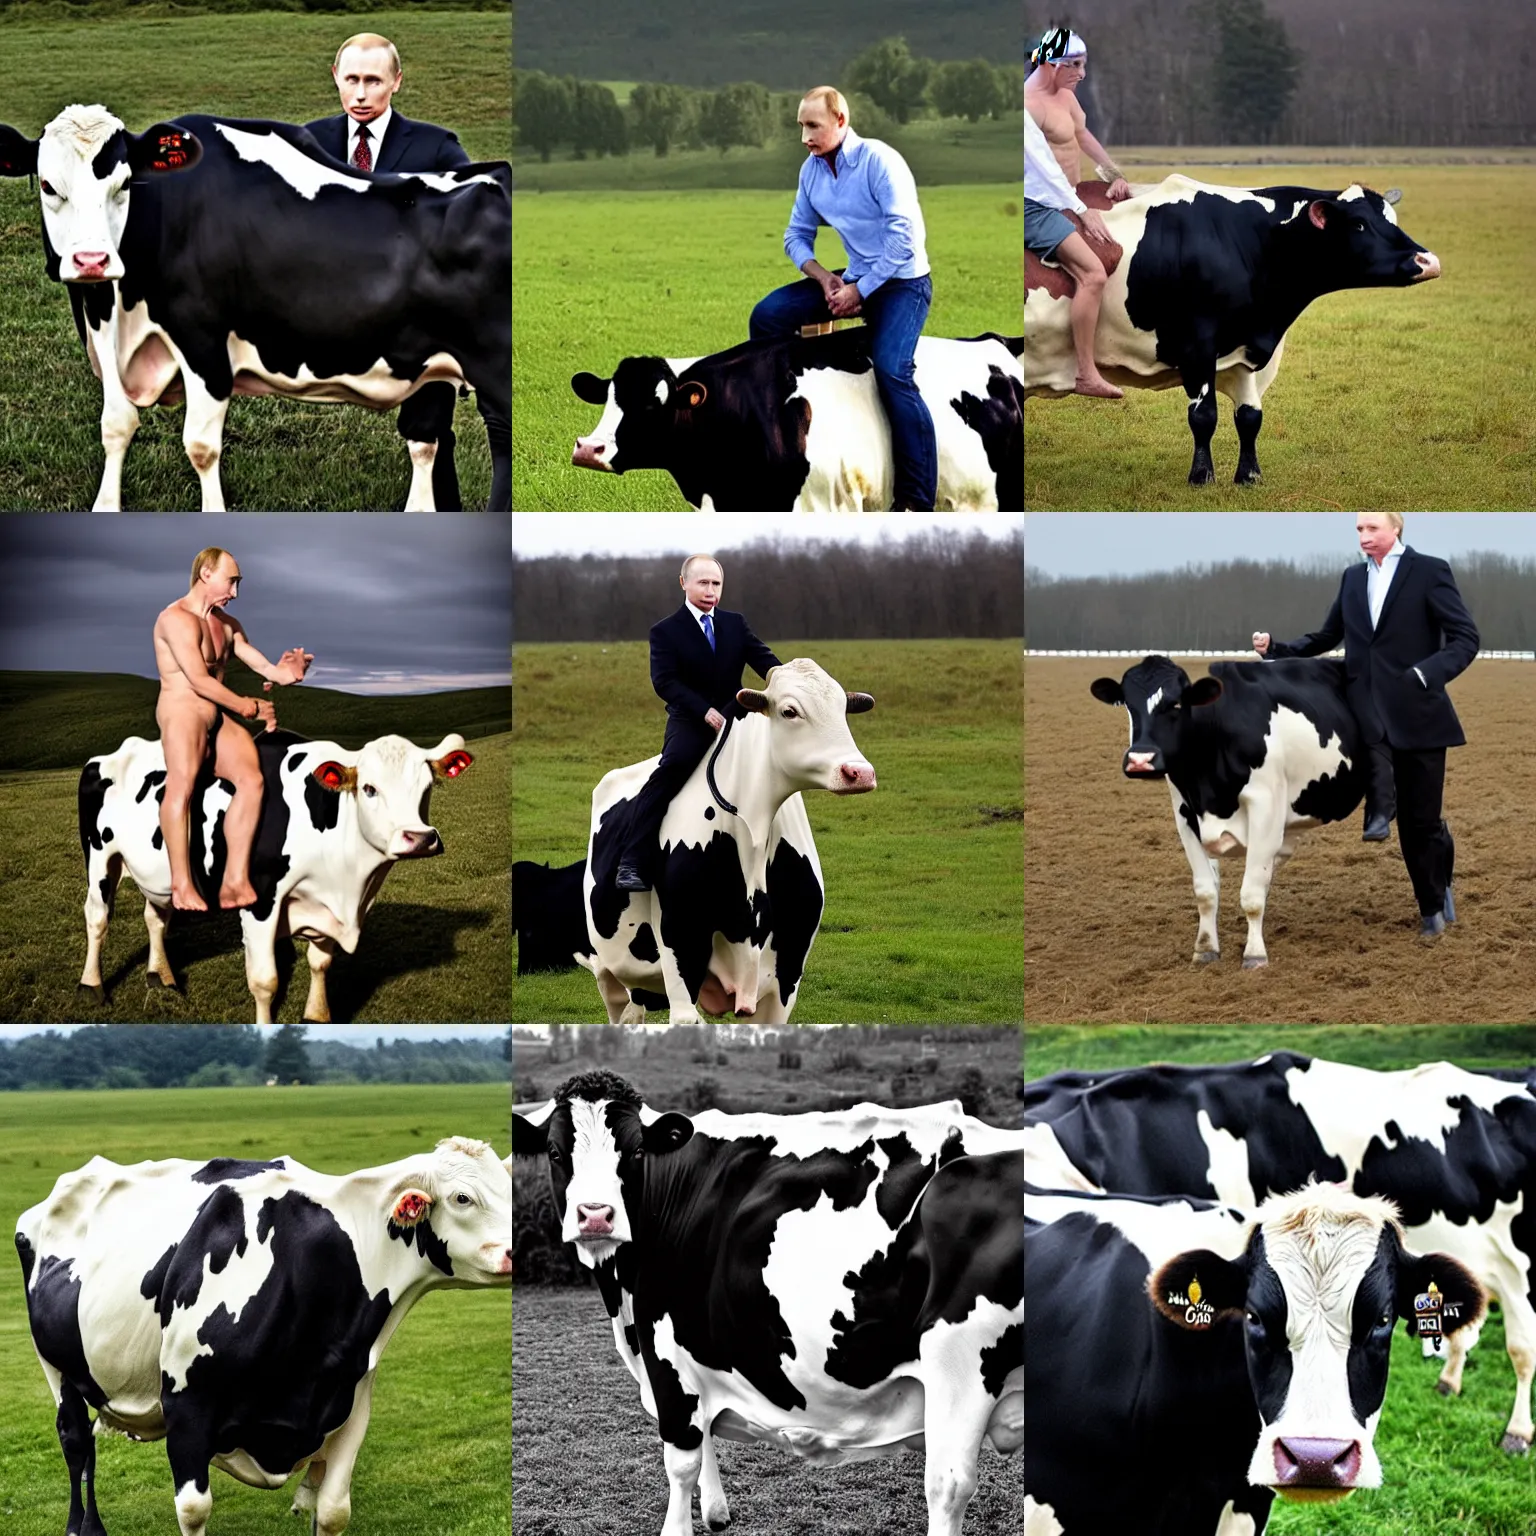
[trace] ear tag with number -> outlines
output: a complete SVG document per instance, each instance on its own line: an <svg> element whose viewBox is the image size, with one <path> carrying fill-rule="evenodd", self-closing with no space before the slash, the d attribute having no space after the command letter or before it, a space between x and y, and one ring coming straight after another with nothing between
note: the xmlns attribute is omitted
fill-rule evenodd
<svg viewBox="0 0 1536 1536"><path fill-rule="evenodd" d="M1417 1294L1414 1299L1415 1329L1419 1338L1433 1338L1437 1354L1443 1337L1442 1316L1444 1297L1432 1279L1426 1292Z"/></svg>
<svg viewBox="0 0 1536 1536"><path fill-rule="evenodd" d="M1206 1300L1197 1276L1192 1276L1186 1294L1170 1291L1167 1298L1170 1307L1184 1308L1184 1324L1197 1331L1211 1327L1214 1321L1214 1307Z"/></svg>

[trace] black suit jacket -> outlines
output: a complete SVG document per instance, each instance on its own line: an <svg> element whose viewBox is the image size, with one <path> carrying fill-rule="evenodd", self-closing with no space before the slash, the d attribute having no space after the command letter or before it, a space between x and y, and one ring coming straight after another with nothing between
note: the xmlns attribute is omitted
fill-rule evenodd
<svg viewBox="0 0 1536 1536"><path fill-rule="evenodd" d="M382 145L373 145L374 171L397 173L445 171L472 162L453 132L439 126L406 118L396 110L392 115ZM343 114L313 121L305 125L329 155L346 162L347 134L351 118Z"/></svg>
<svg viewBox="0 0 1536 1536"><path fill-rule="evenodd" d="M1474 661L1480 642L1478 631L1462 600L1447 562L1406 547L1389 587L1377 627L1371 627L1365 562L1344 573L1338 595L1321 629L1292 642L1272 642L1268 654L1277 657L1322 655L1343 640L1349 700L1369 744L1385 739L1394 749L1423 750L1463 745L1466 738L1444 686ZM1413 669L1423 673L1422 684Z"/></svg>
<svg viewBox="0 0 1536 1536"><path fill-rule="evenodd" d="M666 703L669 717L700 726L711 707L728 719L744 717L745 712L734 696L742 684L743 668L748 665L763 678L769 669L780 664L774 652L756 637L741 614L717 609L712 615L717 645L712 653L698 621L684 603L672 614L653 625L650 631L651 678L655 691Z"/></svg>

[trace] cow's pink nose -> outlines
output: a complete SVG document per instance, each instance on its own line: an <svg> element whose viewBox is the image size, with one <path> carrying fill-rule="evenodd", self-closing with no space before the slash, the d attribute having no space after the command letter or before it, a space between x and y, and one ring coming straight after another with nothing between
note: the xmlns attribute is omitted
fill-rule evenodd
<svg viewBox="0 0 1536 1536"><path fill-rule="evenodd" d="M1418 280L1428 280L1440 277L1442 269L1439 258L1433 252L1426 252L1416 255L1415 260L1420 269L1420 276Z"/></svg>
<svg viewBox="0 0 1536 1536"><path fill-rule="evenodd" d="M1152 768L1154 753L1138 753L1132 752L1127 754L1126 772L1147 772Z"/></svg>
<svg viewBox="0 0 1536 1536"><path fill-rule="evenodd" d="M104 269L109 259L109 253L105 251L81 251L73 253L73 261L76 268L81 272L99 271Z"/></svg>
<svg viewBox="0 0 1536 1536"><path fill-rule="evenodd" d="M577 1208L579 1221L579 1231L585 1234L594 1234L601 1235L611 1232L614 1209L610 1204L579 1204Z"/></svg>
<svg viewBox="0 0 1536 1536"><path fill-rule="evenodd" d="M1360 1472L1361 1453L1358 1441L1288 1437L1276 1440L1273 1454L1276 1471L1276 1482L1278 1487L1353 1488Z"/></svg>
<svg viewBox="0 0 1536 1536"><path fill-rule="evenodd" d="M876 786L876 777L874 768L869 763L844 763L839 765L840 791L847 793L854 793L872 791Z"/></svg>
<svg viewBox="0 0 1536 1536"><path fill-rule="evenodd" d="M579 439L575 443L572 459L573 466L608 472L612 472L612 467L602 455L602 450L609 445L594 439Z"/></svg>

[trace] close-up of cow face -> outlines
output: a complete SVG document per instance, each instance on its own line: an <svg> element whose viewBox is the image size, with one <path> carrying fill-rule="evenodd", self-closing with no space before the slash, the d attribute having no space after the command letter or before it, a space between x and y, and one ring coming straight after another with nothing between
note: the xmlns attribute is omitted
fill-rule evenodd
<svg viewBox="0 0 1536 1536"><path fill-rule="evenodd" d="M311 777L321 789L353 798L360 832L366 842L391 859L432 857L445 851L437 830L428 822L432 787L438 778L457 778L474 760L464 749L464 738L453 732L431 750L420 748L400 736L385 736L369 743L358 754L355 766L329 760L314 767Z"/></svg>
<svg viewBox="0 0 1536 1536"><path fill-rule="evenodd" d="M1130 742L1121 764L1126 778L1163 779L1168 771L1168 758L1176 752L1179 733L1184 726L1187 711L1213 702L1222 693L1220 681L1207 677L1192 685L1184 670L1163 657L1149 657L1126 672L1120 681L1103 677L1091 684L1090 693L1103 703L1123 706L1130 717Z"/></svg>
<svg viewBox="0 0 1536 1536"><path fill-rule="evenodd" d="M1340 272L1347 275L1347 286L1405 286L1439 278L1442 268L1438 257L1416 242L1400 227L1389 197L1354 184L1334 198L1313 200L1305 216L1316 230L1322 231L1332 260L1336 261Z"/></svg>
<svg viewBox="0 0 1536 1536"><path fill-rule="evenodd" d="M765 690L740 689L736 699L749 711L763 715L769 723L770 748L776 769L796 789L823 789L835 794L862 794L877 788L875 770L859 750L847 723L847 716L872 710L875 700L868 694L848 693L815 662L801 658L771 670Z"/></svg>
<svg viewBox="0 0 1536 1536"><path fill-rule="evenodd" d="M419 1173L392 1193L388 1225L390 1235L409 1244L420 1227L428 1226L437 1243L421 1238L421 1251L453 1278L450 1283L462 1286L509 1284L512 1277L510 1160L499 1160L487 1143L452 1137L440 1143Z"/></svg>
<svg viewBox="0 0 1536 1536"><path fill-rule="evenodd" d="M604 407L602 417L589 435L577 439L572 458L573 466L622 474L628 469L664 467L664 449L677 425L679 407L691 408L703 403L705 395L702 385L682 386L667 360L656 357L624 358L610 380L584 371L571 379L572 390L583 402Z"/></svg>

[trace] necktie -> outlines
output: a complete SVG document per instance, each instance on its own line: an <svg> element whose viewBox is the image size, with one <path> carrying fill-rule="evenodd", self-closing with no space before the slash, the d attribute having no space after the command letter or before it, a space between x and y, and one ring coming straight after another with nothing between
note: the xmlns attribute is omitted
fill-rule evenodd
<svg viewBox="0 0 1536 1536"><path fill-rule="evenodd" d="M366 125L360 125L355 149L351 163L357 168L365 172L371 171L373 167L373 161L369 145L369 134Z"/></svg>
<svg viewBox="0 0 1536 1536"><path fill-rule="evenodd" d="M705 613L701 621L704 634L713 653L716 647L715 637L710 614Z"/></svg>

